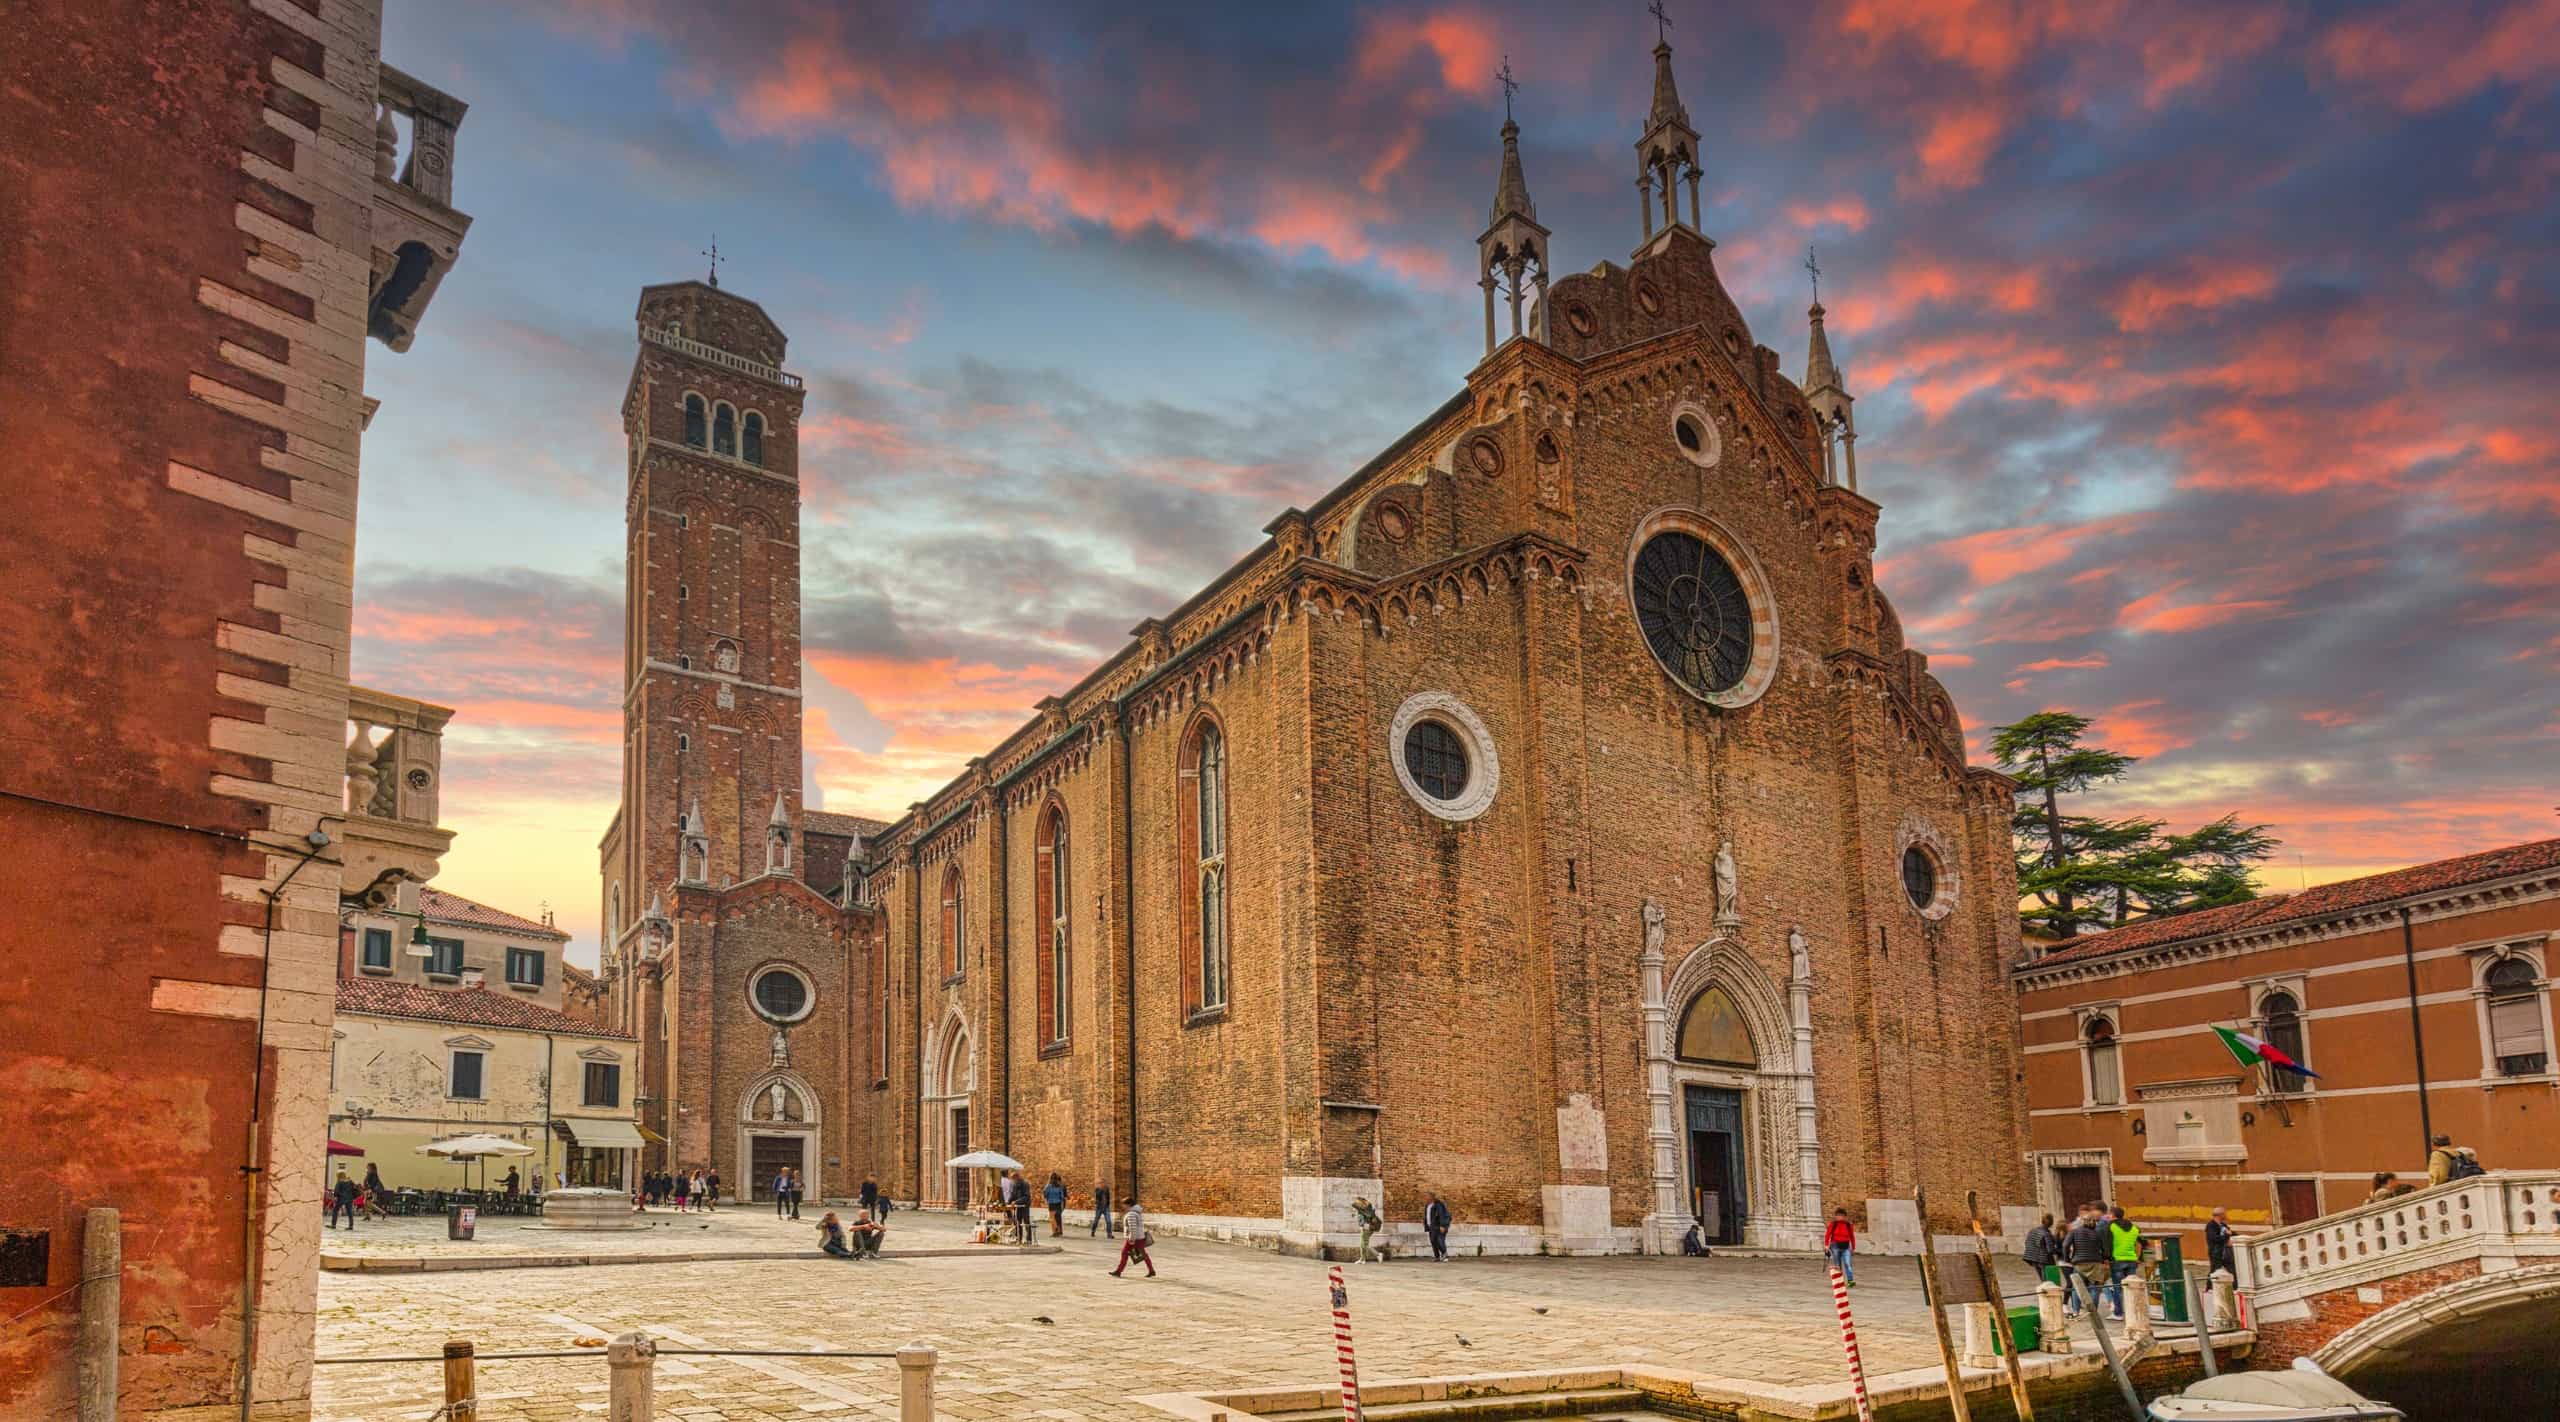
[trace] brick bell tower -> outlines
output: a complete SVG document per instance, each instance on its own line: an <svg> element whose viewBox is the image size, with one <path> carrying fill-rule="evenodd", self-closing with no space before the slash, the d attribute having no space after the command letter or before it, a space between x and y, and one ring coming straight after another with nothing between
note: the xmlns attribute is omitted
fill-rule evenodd
<svg viewBox="0 0 2560 1422"><path fill-rule="evenodd" d="M801 379L781 369L787 337L756 303L720 289L713 279L645 287L637 309L637 354L622 410L628 442L624 737L621 807L601 846L607 968L638 963L649 904L681 881L724 887L765 873L771 824L778 812L799 840L802 726L796 430L804 396ZM707 839L707 867L683 854L687 839Z"/></svg>

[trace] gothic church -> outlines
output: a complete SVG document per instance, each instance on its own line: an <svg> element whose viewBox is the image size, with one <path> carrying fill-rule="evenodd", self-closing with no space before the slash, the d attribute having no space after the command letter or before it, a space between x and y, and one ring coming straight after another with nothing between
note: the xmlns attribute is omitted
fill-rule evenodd
<svg viewBox="0 0 2560 1422"><path fill-rule="evenodd" d="M622 810L603 842L608 971L620 1022L643 1039L645 1116L672 1164L717 1164L736 1192L793 1163L827 1196L873 1174L900 1199L949 1205L973 1185L942 1162L979 1145L1146 1202L1162 1224L1314 1253L1353 1239L1355 1194L1409 1221L1430 1189L1451 1202L1462 1252L1670 1250L1694 1218L1711 1241L1810 1249L1831 1206L1934 1196L2026 1200L2016 1034L2004 969L2018 954L2008 780L1967 762L1958 714L1872 579L1878 505L1858 492L1852 401L1814 305L1801 384L1749 332L1698 226L1698 147L1661 44L1636 169L1643 220L1631 258L1556 277L1508 121L1480 257L1487 352L1452 398L1181 606L1138 622L1127 645L893 824L801 808L795 431L801 397L777 328L755 304L698 282L644 291L630 396L628 689Z"/></svg>

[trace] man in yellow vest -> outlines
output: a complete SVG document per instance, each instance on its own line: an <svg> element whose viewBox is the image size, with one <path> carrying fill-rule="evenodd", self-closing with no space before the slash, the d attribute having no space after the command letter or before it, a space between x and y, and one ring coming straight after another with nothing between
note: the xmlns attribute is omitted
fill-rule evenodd
<svg viewBox="0 0 2560 1422"><path fill-rule="evenodd" d="M2110 1268L2109 1293L2116 1320L2124 1319L2123 1280L2138 1272L2141 1258L2141 1232L2127 1219L2124 1207L2120 1204L2113 1207L2106 1231L2109 1246Z"/></svg>

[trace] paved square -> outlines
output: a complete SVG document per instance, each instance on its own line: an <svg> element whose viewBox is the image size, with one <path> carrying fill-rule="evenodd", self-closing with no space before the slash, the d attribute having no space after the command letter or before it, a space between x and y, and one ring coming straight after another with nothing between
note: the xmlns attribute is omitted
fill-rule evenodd
<svg viewBox="0 0 2560 1422"><path fill-rule="evenodd" d="M1062 1254L919 1258L858 1264L823 1258L323 1276L320 1327L321 1356L436 1353L447 1336L472 1337L483 1351L565 1347L571 1339L644 1329L671 1346L887 1350L918 1340L940 1349L939 1413L950 1418L1161 1418L1132 1396L1330 1382L1334 1370L1322 1263L1225 1245L1170 1239L1158 1243L1159 1279L1109 1277L1113 1246L1071 1229ZM1843 1374L1827 1280L1815 1259L1716 1257L1405 1261L1348 1268L1361 1371L1370 1380L1635 1361L1782 1385L1835 1383ZM895 1415L894 1363L774 1357L660 1361L660 1416L682 1419ZM333 1253L355 1244L369 1254L662 1252L671 1249L805 1247L814 1228L745 1208L643 1235L560 1234L491 1221L474 1244L444 1244L441 1220L326 1237ZM480 1369L484 1419L567 1419L604 1410L605 1365L597 1359L485 1362ZM1936 1362L1912 1260L1874 1258L1853 1298L1871 1376ZM426 1417L440 1399L437 1365L322 1366L314 1415L322 1422ZM963 1242L957 1218L907 1213L894 1217L896 1246L949 1247ZM2003 1282L2027 1288L2024 1268L2009 1264Z"/></svg>

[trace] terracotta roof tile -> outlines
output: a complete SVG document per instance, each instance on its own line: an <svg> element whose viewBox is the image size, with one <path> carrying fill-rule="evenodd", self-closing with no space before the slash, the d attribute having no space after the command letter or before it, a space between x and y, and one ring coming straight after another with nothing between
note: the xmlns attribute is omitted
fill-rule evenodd
<svg viewBox="0 0 2560 1422"><path fill-rule="evenodd" d="M890 828L887 822L863 817L805 809L802 816L804 827L807 831L845 837L857 837L868 840Z"/></svg>
<svg viewBox="0 0 2560 1422"><path fill-rule="evenodd" d="M2139 921L2115 930L2070 941L2068 946L2035 959L2036 964L2076 962L2159 946L2335 916L2417 894L2441 891L2534 871L2560 868L2560 839L2548 839L2472 854L2193 913Z"/></svg>
<svg viewBox="0 0 2560 1422"><path fill-rule="evenodd" d="M632 1040L630 1034L614 1031L508 993L493 992L484 987L445 990L380 978L341 978L337 985L337 1011L347 1013Z"/></svg>
<svg viewBox="0 0 2560 1422"><path fill-rule="evenodd" d="M491 929L516 935L567 942L569 935L561 930L495 908L457 894L431 887L421 887L421 910L430 921Z"/></svg>

